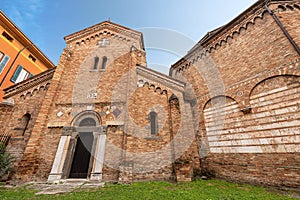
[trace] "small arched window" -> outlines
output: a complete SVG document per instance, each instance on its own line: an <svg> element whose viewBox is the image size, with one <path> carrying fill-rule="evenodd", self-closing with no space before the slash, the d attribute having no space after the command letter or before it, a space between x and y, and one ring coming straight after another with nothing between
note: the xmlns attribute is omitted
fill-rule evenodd
<svg viewBox="0 0 300 200"><path fill-rule="evenodd" d="M94 64L93 69L97 69L98 68L99 58L97 55L94 59Z"/></svg>
<svg viewBox="0 0 300 200"><path fill-rule="evenodd" d="M80 127L92 127L96 126L96 122L93 118L89 117L88 118L84 118L84 119L80 121L79 126Z"/></svg>
<svg viewBox="0 0 300 200"><path fill-rule="evenodd" d="M105 69L106 67L107 62L107 58L105 55L102 59L102 65L101 69Z"/></svg>
<svg viewBox="0 0 300 200"><path fill-rule="evenodd" d="M24 136L26 131L28 127L29 122L31 118L31 115L28 113L24 115L21 119L20 124L20 128L22 132L22 136Z"/></svg>
<svg viewBox="0 0 300 200"><path fill-rule="evenodd" d="M155 111L151 111L149 115L150 115L150 123L151 135L156 135L158 132L158 128L157 117L157 113Z"/></svg>

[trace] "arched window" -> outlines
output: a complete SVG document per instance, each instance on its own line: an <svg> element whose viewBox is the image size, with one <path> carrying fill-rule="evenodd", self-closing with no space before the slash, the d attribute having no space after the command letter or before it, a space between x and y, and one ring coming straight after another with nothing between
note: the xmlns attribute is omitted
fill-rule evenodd
<svg viewBox="0 0 300 200"><path fill-rule="evenodd" d="M105 55L102 59L102 65L101 69L105 69L106 67L107 62L107 58Z"/></svg>
<svg viewBox="0 0 300 200"><path fill-rule="evenodd" d="M153 111L151 111L149 115L150 115L150 123L151 135L156 135L158 132L158 128L157 117L157 113Z"/></svg>
<svg viewBox="0 0 300 200"><path fill-rule="evenodd" d="M97 55L94 59L94 64L93 69L97 69L98 68L99 58Z"/></svg>
<svg viewBox="0 0 300 200"><path fill-rule="evenodd" d="M21 118L20 125L20 129L22 132L22 136L24 136L26 131L28 127L29 122L31 118L31 115L27 113L28 114L26 114Z"/></svg>
<svg viewBox="0 0 300 200"><path fill-rule="evenodd" d="M80 127L92 127L96 126L96 122L93 118L89 117L88 118L84 118L84 119L80 121L79 126Z"/></svg>

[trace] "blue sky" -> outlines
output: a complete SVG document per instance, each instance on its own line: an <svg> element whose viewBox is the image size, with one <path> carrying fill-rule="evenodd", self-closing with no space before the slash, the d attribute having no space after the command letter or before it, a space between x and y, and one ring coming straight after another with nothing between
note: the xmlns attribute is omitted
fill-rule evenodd
<svg viewBox="0 0 300 200"><path fill-rule="evenodd" d="M257 1L255 0L213 0L209 1L193 0L153 0L149 1L133 0L104 0L58 0L54 1L44 0L0 0L0 8L56 65L65 45L63 37L72 33L110 18L111 21L130 28L146 31L144 35L148 65L153 68L164 73L168 73L168 67L179 59L191 46L202 38L207 32L212 30L227 23ZM169 31L169 33L176 33L189 41L180 46L180 55L168 52L158 48L152 47L150 43L158 37L148 36L146 27L157 28ZM160 33L159 30L156 34Z"/></svg>

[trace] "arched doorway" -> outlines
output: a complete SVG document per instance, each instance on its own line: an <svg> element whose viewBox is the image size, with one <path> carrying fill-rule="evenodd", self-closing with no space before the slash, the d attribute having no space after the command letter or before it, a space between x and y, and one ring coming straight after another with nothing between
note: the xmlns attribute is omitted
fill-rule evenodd
<svg viewBox="0 0 300 200"><path fill-rule="evenodd" d="M93 118L89 117L82 119L79 123L79 131L77 136L77 140L74 153L70 171L69 178L87 178L88 176L91 163L91 155L94 139L93 131L93 127L96 127L96 122Z"/></svg>
<svg viewBox="0 0 300 200"><path fill-rule="evenodd" d="M49 173L48 182L57 181L63 179L75 179L88 179L98 181L102 180L102 171L104 159L105 152L106 136L106 126L101 126L101 118L98 113L91 111L85 111L75 116L70 126L63 127L62 133L50 174Z"/></svg>

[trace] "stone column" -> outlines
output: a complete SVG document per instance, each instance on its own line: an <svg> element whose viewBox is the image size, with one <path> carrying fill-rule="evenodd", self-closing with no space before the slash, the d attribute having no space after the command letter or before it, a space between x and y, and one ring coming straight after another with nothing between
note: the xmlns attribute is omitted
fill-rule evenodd
<svg viewBox="0 0 300 200"><path fill-rule="evenodd" d="M71 135L73 131L73 127L64 127L63 129L63 133L60 139L55 158L53 163L51 172L50 173L48 178L48 182L53 182L58 181L62 179L63 172L63 168L67 153L71 137Z"/></svg>
<svg viewBox="0 0 300 200"><path fill-rule="evenodd" d="M106 141L106 127L101 127L100 132L98 132L98 133L95 150L95 154L94 159L93 166L90 178L90 180L101 181L102 179L102 171L104 160L105 151Z"/></svg>

